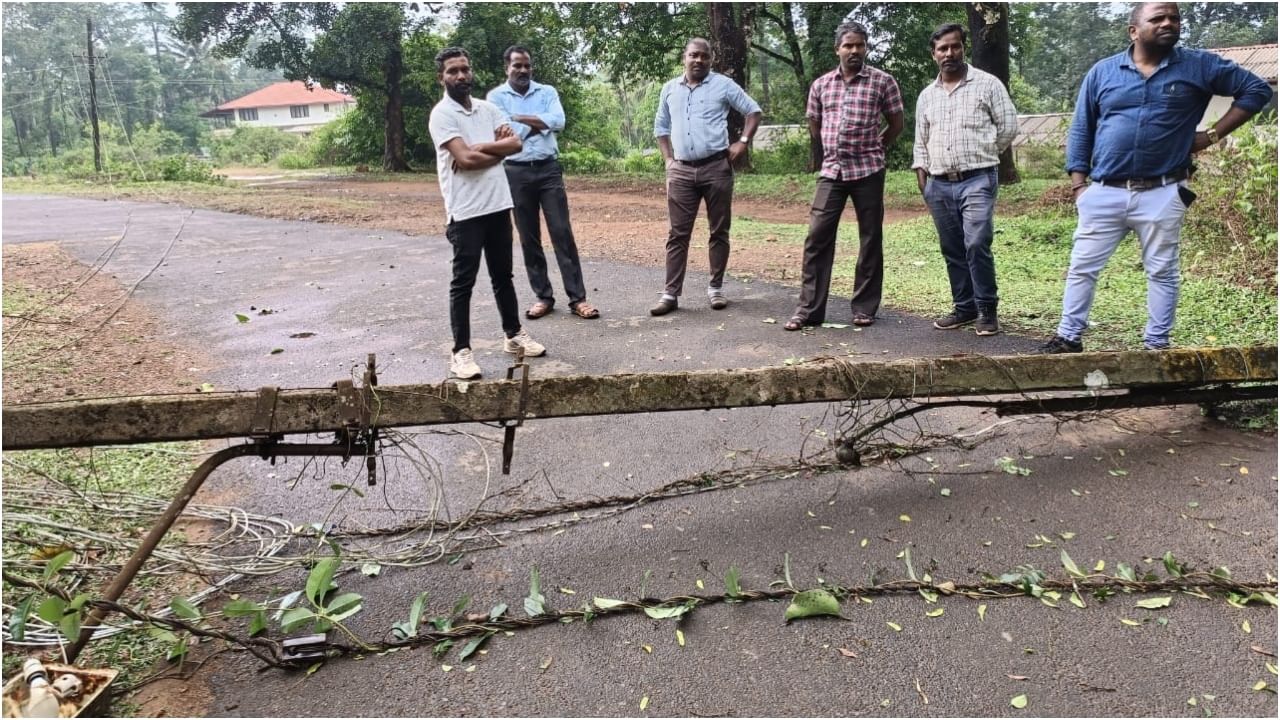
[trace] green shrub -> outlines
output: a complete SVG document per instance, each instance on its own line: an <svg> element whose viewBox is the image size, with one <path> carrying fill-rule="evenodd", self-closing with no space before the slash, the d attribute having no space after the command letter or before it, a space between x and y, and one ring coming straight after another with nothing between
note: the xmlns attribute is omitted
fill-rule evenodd
<svg viewBox="0 0 1280 720"><path fill-rule="evenodd" d="M214 159L220 164L264 165L273 161L283 153L299 149L304 143L304 139L296 134L285 132L275 128L240 126L230 136L214 139L212 147Z"/></svg>
<svg viewBox="0 0 1280 720"><path fill-rule="evenodd" d="M622 160L622 171L626 173L643 174L661 173L665 170L664 161L660 152L652 151L630 150Z"/></svg>
<svg viewBox="0 0 1280 720"><path fill-rule="evenodd" d="M810 143L808 135L802 131L789 132L780 142L767 149L758 149L753 152L751 158L755 173L770 175L783 175L802 174L806 172L810 154Z"/></svg>
<svg viewBox="0 0 1280 720"><path fill-rule="evenodd" d="M1230 141L1196 156L1197 169L1190 186L1200 195L1187 214L1182 236L1182 254L1184 269L1196 272L1209 272L1226 282L1247 287L1267 289L1274 295L1276 288L1277 245L1277 127L1273 118L1268 122L1251 122L1232 134Z"/></svg>
<svg viewBox="0 0 1280 720"><path fill-rule="evenodd" d="M1065 154L1065 147L1059 147L1057 143L1028 143L1019 147L1016 152L1018 171L1023 178L1059 179L1065 176L1066 159Z"/></svg>
<svg viewBox="0 0 1280 720"><path fill-rule="evenodd" d="M559 154L560 161L565 171L572 174L597 174L607 172L612 169L610 161L600 152L590 148L571 151L564 151Z"/></svg>
<svg viewBox="0 0 1280 720"><path fill-rule="evenodd" d="M156 159L146 163L140 171L135 168L127 177L132 181L147 181L190 182L210 184L222 184L225 180L225 176L215 174L211 164L187 154L181 154Z"/></svg>
<svg viewBox="0 0 1280 720"><path fill-rule="evenodd" d="M276 161L276 165L283 169L308 169L316 166L313 153L305 151L297 151L293 152L286 152L277 157Z"/></svg>
<svg viewBox="0 0 1280 720"><path fill-rule="evenodd" d="M317 166L372 164L381 164L385 132L380 115L365 110L361 105L313 131L308 148L311 164Z"/></svg>

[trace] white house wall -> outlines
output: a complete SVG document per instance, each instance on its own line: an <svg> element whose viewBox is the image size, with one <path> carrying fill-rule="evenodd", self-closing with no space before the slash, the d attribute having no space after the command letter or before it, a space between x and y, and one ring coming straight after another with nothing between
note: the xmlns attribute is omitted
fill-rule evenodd
<svg viewBox="0 0 1280 720"><path fill-rule="evenodd" d="M234 110L233 124L258 127L273 127L285 130L301 131L309 130L326 123L342 115L347 110L347 103L328 103L329 111L324 111L324 103L314 103L309 105L309 116L302 118L295 118L291 116L290 106L268 107L257 108L258 119L246 121L240 119L240 110Z"/></svg>

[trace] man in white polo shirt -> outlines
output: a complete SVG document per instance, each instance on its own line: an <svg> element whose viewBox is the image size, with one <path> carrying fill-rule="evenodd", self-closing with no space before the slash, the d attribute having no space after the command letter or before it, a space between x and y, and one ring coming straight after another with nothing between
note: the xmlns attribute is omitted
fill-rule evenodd
<svg viewBox="0 0 1280 720"><path fill-rule="evenodd" d="M460 379L476 379L482 374L470 347L470 299L483 254L505 333L504 351L515 354L522 347L526 356L543 356L546 348L532 339L521 325L512 272L512 233L510 213L513 204L502 160L521 151L523 142L512 131L505 116L493 104L470 97L473 81L468 53L461 47L444 48L436 57L437 76L446 94L430 113L429 130L437 152L437 173L447 215L447 236L453 248L449 311L454 342L450 364L450 376Z"/></svg>

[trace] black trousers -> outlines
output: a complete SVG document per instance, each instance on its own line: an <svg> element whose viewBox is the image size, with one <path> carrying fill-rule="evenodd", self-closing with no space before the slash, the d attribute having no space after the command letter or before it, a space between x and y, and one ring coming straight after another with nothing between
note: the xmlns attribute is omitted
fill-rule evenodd
<svg viewBox="0 0 1280 720"><path fill-rule="evenodd" d="M851 307L853 313L875 317L881 302L883 281L883 233L885 169L851 182L819 177L811 214L809 231L805 241L802 265L802 287L795 315L810 324L819 324L825 321L835 253L838 226L847 200L852 199L858 223L860 241Z"/></svg>
<svg viewBox="0 0 1280 720"><path fill-rule="evenodd" d="M482 258L486 263L504 332L508 338L517 334L521 328L517 298L513 283L512 238L510 211L503 211L447 224L446 235L453 248L452 273L449 295L449 312L454 341L453 353L471 346L470 319L470 300Z"/></svg>
<svg viewBox="0 0 1280 720"><path fill-rule="evenodd" d="M520 238L526 270L531 287L538 300L554 305L554 291L549 277L547 260L542 245L539 209L544 216L565 291L571 307L584 300L586 293L579 256L571 225L562 168L557 160L544 165L534 166L504 165L514 204L515 223Z"/></svg>

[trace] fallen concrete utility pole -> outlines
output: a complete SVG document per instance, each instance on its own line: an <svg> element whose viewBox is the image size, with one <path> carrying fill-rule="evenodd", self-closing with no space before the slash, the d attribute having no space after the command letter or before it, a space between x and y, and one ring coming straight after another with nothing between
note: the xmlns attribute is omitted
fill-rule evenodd
<svg viewBox="0 0 1280 720"><path fill-rule="evenodd" d="M1274 383L1277 376L1277 346L1252 346L1055 355L986 357L977 355L884 361L817 360L789 366L754 369L542 378L354 388L349 380L323 390L275 390L101 399L18 405L3 409L3 448L11 450L316 433L365 428L384 428L614 414L679 411L839 401L1006 395L1053 391L1165 390L1175 402L1179 390L1243 383Z"/></svg>

